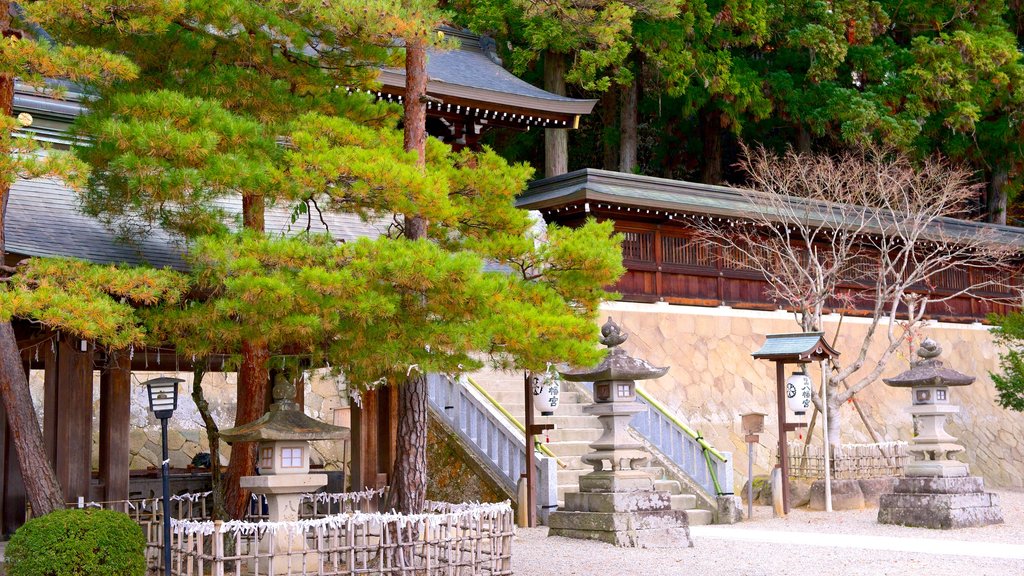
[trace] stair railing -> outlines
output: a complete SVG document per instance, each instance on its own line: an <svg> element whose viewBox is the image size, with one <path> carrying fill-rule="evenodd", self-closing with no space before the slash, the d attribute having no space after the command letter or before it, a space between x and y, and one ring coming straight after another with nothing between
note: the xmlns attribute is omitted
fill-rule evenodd
<svg viewBox="0 0 1024 576"><path fill-rule="evenodd" d="M732 493L733 477L730 452L723 452L714 448L697 432L684 423L667 408L639 387L636 387L637 402L648 409L635 415L630 422L630 426L649 444L675 465L704 490L712 502L716 496ZM593 383L583 382L583 388L593 397Z"/></svg>
<svg viewBox="0 0 1024 576"><path fill-rule="evenodd" d="M444 374L428 374L428 401L433 412L492 473L493 477L501 483L508 493L515 496L518 482L525 469L525 428L491 396L465 375L456 379ZM547 502L556 491L556 460L551 452L542 446L537 457L537 504L545 511L557 502Z"/></svg>

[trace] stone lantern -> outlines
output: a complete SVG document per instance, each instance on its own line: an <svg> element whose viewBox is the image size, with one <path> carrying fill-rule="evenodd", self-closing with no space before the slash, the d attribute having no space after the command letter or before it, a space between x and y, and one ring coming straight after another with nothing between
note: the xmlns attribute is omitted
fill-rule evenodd
<svg viewBox="0 0 1024 576"><path fill-rule="evenodd" d="M256 421L220 432L221 439L229 443L244 442L257 442L260 475L240 477L239 486L266 497L269 522L294 522L298 520L301 495L313 492L327 484L327 474L309 474L310 441L347 439L350 435L349 429L324 423L305 415L294 400L296 392L295 385L279 374L273 389L274 402L267 413ZM307 569L316 569L319 559L315 552L301 553L305 548L305 537L301 531L285 531L265 537L260 544L261 553L270 555L260 559L258 573L272 575L287 574L290 566L299 566L304 557Z"/></svg>
<svg viewBox="0 0 1024 576"><path fill-rule="evenodd" d="M917 432L908 449L915 459L906 466L906 478L901 478L895 486L894 493L881 495L878 517L880 523L944 529L986 525L1003 522L997 495L984 492L983 478L970 476L968 464L953 459L951 455L965 451L943 427L948 416L959 412L959 407L950 403L949 388L953 386L968 386L976 379L946 367L938 358L943 351L934 340L925 339L917 353L919 360L913 363L911 369L897 376L883 380L888 386L910 388L912 405L907 411L918 420Z"/></svg>
<svg viewBox="0 0 1024 576"><path fill-rule="evenodd" d="M582 461L593 466L593 471L579 477L579 492L565 494L565 506L548 516L549 535L605 541L620 546L643 547L671 547L692 545L689 536L686 512L671 509L669 492L654 490L654 478L641 468L648 463L649 456L642 444L628 432L629 422L634 415L646 409L636 401L635 380L658 378L667 372L668 367L656 367L643 360L634 358L618 347L628 338L610 318L602 327L600 342L610 348L606 358L597 366L591 369L562 373L565 380L581 382L594 382L594 404L585 407L583 412L597 416L604 429L600 438L590 444L592 452L581 457Z"/></svg>

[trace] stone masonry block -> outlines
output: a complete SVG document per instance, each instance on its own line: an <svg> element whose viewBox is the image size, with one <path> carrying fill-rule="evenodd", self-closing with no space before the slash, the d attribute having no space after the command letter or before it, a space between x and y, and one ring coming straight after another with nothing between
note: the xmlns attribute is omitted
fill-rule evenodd
<svg viewBox="0 0 1024 576"><path fill-rule="evenodd" d="M978 493L984 491L984 479L978 475L968 477L940 477L928 478L924 477L904 478L898 479L893 492L911 494L957 494Z"/></svg>
<svg viewBox="0 0 1024 576"><path fill-rule="evenodd" d="M584 475L579 478L580 492L628 492L642 490L649 491L654 489L653 479L648 475L642 473L634 474L629 474L606 472L597 472Z"/></svg>
<svg viewBox="0 0 1024 576"><path fill-rule="evenodd" d="M603 493L565 493L565 505L562 509L568 511L591 512L626 512L669 509L670 505L670 497L667 491L635 491L631 492Z"/></svg>

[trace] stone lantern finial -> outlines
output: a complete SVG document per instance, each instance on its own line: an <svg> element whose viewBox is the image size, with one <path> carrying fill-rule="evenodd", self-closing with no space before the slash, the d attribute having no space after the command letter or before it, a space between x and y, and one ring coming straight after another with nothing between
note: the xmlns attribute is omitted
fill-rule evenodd
<svg viewBox="0 0 1024 576"><path fill-rule="evenodd" d="M275 403L280 403L283 401L293 401L296 394L296 387L294 383L288 379L282 374L278 374L277 373L272 391L272 395Z"/></svg>
<svg viewBox="0 0 1024 576"><path fill-rule="evenodd" d="M921 344L921 345L916 354L924 361L936 358L941 355L942 349L937 342L927 337Z"/></svg>
<svg viewBox="0 0 1024 576"><path fill-rule="evenodd" d="M609 348L614 348L625 342L628 338L628 334L623 332L609 315L608 319L601 329L602 336L598 341Z"/></svg>

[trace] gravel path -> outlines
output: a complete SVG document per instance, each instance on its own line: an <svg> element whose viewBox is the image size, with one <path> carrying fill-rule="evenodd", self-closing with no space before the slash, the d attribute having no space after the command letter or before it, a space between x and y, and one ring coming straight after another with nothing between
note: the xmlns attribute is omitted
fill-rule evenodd
<svg viewBox="0 0 1024 576"><path fill-rule="evenodd" d="M1024 492L999 492L1005 523L989 527L944 531L881 525L876 522L877 510L826 513L795 510L785 519L772 518L770 507L755 507L753 520L730 526L701 527L693 548L667 549L623 549L600 543L547 536L547 528L519 529L513 545L513 567L516 574L525 576L614 574L651 576L672 575L728 576L822 575L1009 576L1024 575L1024 559L992 558L949 554L971 546L943 544L948 541L1001 543L1018 555L1024 544ZM934 546L933 553L825 546L809 546L800 544L800 533L873 536L894 538L886 541L895 546L911 545L911 540L925 539ZM737 537L758 538L767 531L777 537L779 532L792 532L794 544L741 541ZM985 554L983 547L973 548L974 553Z"/></svg>

